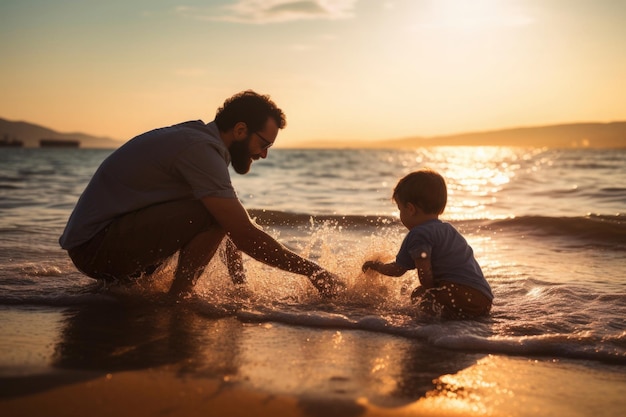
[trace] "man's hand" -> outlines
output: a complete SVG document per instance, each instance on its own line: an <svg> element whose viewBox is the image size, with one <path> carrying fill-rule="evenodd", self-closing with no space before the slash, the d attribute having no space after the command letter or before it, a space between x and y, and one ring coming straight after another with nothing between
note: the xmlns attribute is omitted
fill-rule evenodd
<svg viewBox="0 0 626 417"><path fill-rule="evenodd" d="M317 289L323 297L328 298L332 298L346 291L346 285L335 275L325 270L321 270L308 277L312 283Z"/></svg>

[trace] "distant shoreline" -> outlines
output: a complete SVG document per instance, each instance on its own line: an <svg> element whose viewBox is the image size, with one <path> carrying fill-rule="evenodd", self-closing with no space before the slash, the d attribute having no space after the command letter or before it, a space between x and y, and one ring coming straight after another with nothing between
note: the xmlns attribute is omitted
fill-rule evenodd
<svg viewBox="0 0 626 417"><path fill-rule="evenodd" d="M534 127L522 127L427 137L417 136L402 138L379 140L309 140L293 143L280 139L275 147L285 149L410 149L441 146L490 146L544 148L619 149L626 148L626 120L606 123L578 123L551 125ZM0 137L10 138L22 142L25 148L39 147L39 141L44 138L62 141L67 140L75 140L80 142L80 147L89 149L94 148L115 149L127 142L104 137L97 137L82 133L61 133L32 123L10 121L0 118Z"/></svg>
<svg viewBox="0 0 626 417"><path fill-rule="evenodd" d="M626 122L612 122L608 123L583 123L514 128L489 131L474 132L428 137L412 137L397 139L367 141L351 140L330 140L308 141L290 146L286 144L280 147L288 148L319 149L335 149L339 148L356 149L404 149L443 146L490 146L511 147L603 149L621 149L626 148Z"/></svg>

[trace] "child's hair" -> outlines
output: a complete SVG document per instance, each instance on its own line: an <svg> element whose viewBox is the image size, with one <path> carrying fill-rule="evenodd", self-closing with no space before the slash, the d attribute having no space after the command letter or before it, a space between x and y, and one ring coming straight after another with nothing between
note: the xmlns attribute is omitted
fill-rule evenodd
<svg viewBox="0 0 626 417"><path fill-rule="evenodd" d="M442 176L433 170L426 169L422 169L411 173L402 178L397 184L394 190L392 198L395 202L404 204L411 203L423 210L425 214L440 214L444 211L447 201L447 189L445 181Z"/></svg>

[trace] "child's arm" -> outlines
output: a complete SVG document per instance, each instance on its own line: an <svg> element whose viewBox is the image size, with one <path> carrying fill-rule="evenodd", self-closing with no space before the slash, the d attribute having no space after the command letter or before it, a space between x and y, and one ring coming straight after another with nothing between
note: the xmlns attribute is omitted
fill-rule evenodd
<svg viewBox="0 0 626 417"><path fill-rule="evenodd" d="M414 259L415 264L418 274L419 279L421 286L427 289L435 287L434 280L432 272L432 267L430 259L425 251L423 252L420 257Z"/></svg>
<svg viewBox="0 0 626 417"><path fill-rule="evenodd" d="M368 261L363 264L362 269L363 272L367 272L367 270L371 269L380 273L387 276L398 277L403 275L408 270L399 265L395 262L385 263L378 261Z"/></svg>

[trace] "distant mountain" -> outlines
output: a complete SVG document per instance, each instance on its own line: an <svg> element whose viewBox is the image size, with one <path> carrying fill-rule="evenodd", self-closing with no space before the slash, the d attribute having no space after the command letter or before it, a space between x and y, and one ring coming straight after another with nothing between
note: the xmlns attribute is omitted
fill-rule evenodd
<svg viewBox="0 0 626 417"><path fill-rule="evenodd" d="M580 123L506 129L430 137L415 137L376 141L354 141L336 140L301 142L292 146L288 143L281 143L281 147L318 148L413 148L439 146L510 146L564 148L578 147L583 148L626 148L626 121L607 123ZM0 118L0 139L19 140L23 142L25 147L38 147L40 139L79 140L81 148L118 148L123 142L105 137L97 137L82 133L61 133L32 123L10 121Z"/></svg>
<svg viewBox="0 0 626 417"><path fill-rule="evenodd" d="M25 147L39 147L39 141L42 139L73 140L80 141L80 148L118 148L123 142L105 137L97 137L82 133L61 133L48 128L26 122L16 121L11 121L0 118L0 139L15 140L22 141Z"/></svg>
<svg viewBox="0 0 626 417"><path fill-rule="evenodd" d="M418 144L422 146L513 146L563 148L579 147L600 148L626 148L626 122L613 122L611 123L584 123L518 128L440 136L426 139L412 138L388 141L387 143L395 147L412 146Z"/></svg>
<svg viewBox="0 0 626 417"><path fill-rule="evenodd" d="M439 146L510 146L533 147L568 148L576 147L585 148L626 148L626 122L621 121L608 123L582 123L516 128L430 137L415 137L378 141L318 141L301 144L300 147L331 148L413 148Z"/></svg>

